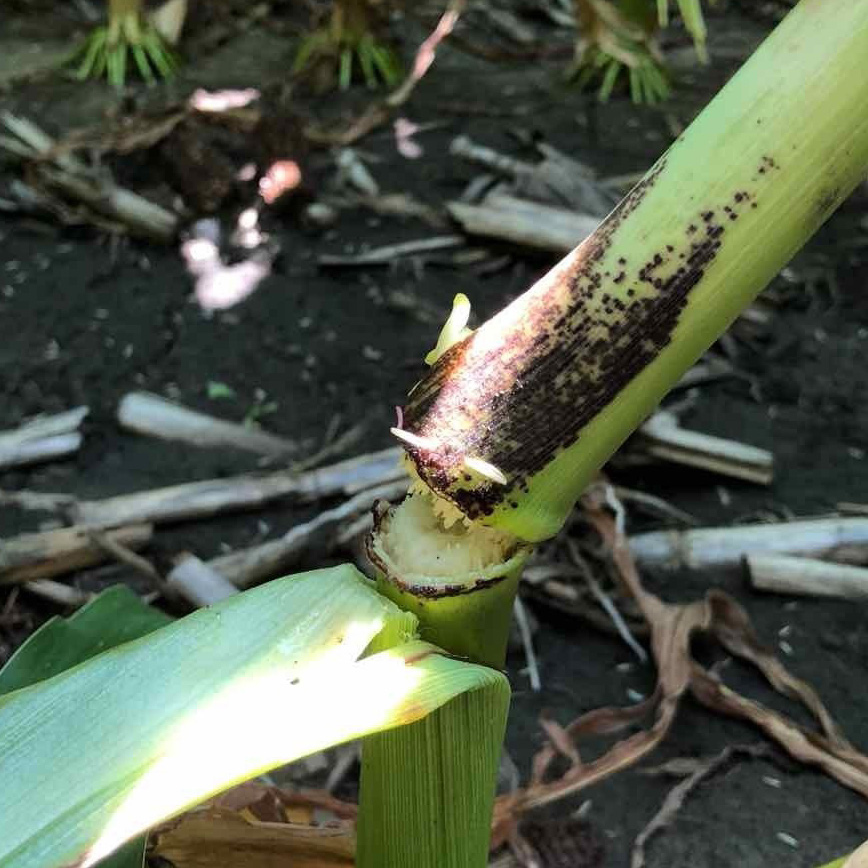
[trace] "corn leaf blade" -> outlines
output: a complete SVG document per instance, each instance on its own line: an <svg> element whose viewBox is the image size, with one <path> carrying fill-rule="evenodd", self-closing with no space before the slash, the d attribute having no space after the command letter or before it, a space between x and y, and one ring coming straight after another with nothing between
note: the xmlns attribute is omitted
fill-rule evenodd
<svg viewBox="0 0 868 868"><path fill-rule="evenodd" d="M91 866L152 825L237 782L311 752L348 739L418 719L460 693L483 686L500 674L438 655L432 646L413 641L359 661L369 642L391 623L400 622L409 633L407 616L375 592L354 567L344 566L288 577L244 593L99 655L55 677L0 697L0 862L6 868L49 868L71 864Z"/></svg>
<svg viewBox="0 0 868 868"><path fill-rule="evenodd" d="M158 610L143 603L134 593L124 586L115 586L104 591L91 602L67 618L52 618L28 638L0 671L0 695L24 688L58 674L113 647L134 640L170 623L173 619Z"/></svg>
<svg viewBox="0 0 868 868"><path fill-rule="evenodd" d="M30 636L0 671L0 695L35 684L60 673L108 649L143 636L171 622L171 618L158 610L145 604L126 586L116 586L107 589L91 602L67 618L52 618ZM144 835L131 841L99 864L99 868L142 868L147 840Z"/></svg>

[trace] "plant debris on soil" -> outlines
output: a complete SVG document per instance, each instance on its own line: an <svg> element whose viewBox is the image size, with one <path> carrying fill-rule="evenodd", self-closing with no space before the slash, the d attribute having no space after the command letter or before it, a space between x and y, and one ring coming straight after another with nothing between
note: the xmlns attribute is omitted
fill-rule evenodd
<svg viewBox="0 0 868 868"><path fill-rule="evenodd" d="M460 290L472 300L475 324L513 300L584 236L702 108L769 30L768 4L723 3L708 12L710 65L696 64L687 37L665 45L676 85L670 101L637 107L621 92L604 104L562 81L574 38L558 3L422 4L391 21L410 74L390 96L357 87L323 98L313 81L290 76L295 49L309 22L304 3L194 4L180 48L184 63L176 79L156 87L73 81L59 66L75 36L85 36L89 4L11 3L0 29L0 666L39 625L120 582L175 617L275 575L352 558L361 563L374 499L400 499L407 485L390 428ZM493 828L493 866L816 866L849 852L868 836L868 697L859 688L868 664L868 625L858 598L868 595L868 183L864 184L672 392L664 407L614 457L557 539L542 545L527 568L509 667L514 694ZM358 780L356 747L347 745L243 785L151 833L151 854L182 866L191 856L220 865L237 841L257 842L263 853L350 866ZM821 578L792 584L793 556L811 559Z"/></svg>

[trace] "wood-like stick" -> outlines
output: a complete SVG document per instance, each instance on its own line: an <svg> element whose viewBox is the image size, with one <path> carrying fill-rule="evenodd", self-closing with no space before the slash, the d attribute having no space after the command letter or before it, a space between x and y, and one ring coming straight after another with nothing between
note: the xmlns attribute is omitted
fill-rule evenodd
<svg viewBox="0 0 868 868"><path fill-rule="evenodd" d="M82 437L78 430L90 410L86 407L79 407L59 414L38 417L13 430L0 432L0 470L11 467L25 465L67 456L76 452L81 447Z"/></svg>
<svg viewBox="0 0 868 868"><path fill-rule="evenodd" d="M861 547L868 558L868 518L839 518L835 517L766 524L760 524L678 531L659 531L635 535L629 540L632 553L640 567L684 569L700 571L715 567L738 568L745 555L778 554L802 555L818 558L834 557L839 550Z"/></svg>
<svg viewBox="0 0 868 868"><path fill-rule="evenodd" d="M447 203L448 212L468 233L498 239L523 246L558 253L568 253L596 229L600 221L592 216L502 195L491 195L480 205L472 205L455 201Z"/></svg>
<svg viewBox="0 0 868 868"><path fill-rule="evenodd" d="M773 454L765 450L735 441L685 429L679 426L677 419L672 413L661 411L653 415L640 429L639 441L643 450L650 456L764 485L769 485L773 477Z"/></svg>
<svg viewBox="0 0 868 868"><path fill-rule="evenodd" d="M103 527L145 521L160 524L208 517L222 513L254 509L283 498L304 502L336 496L349 496L372 486L405 478L405 472L398 462L403 450L391 448L301 473L295 473L289 470L266 474L252 474L222 479L214 479L151 490L94 501L81 501L72 508L77 522Z"/></svg>
<svg viewBox="0 0 868 868"><path fill-rule="evenodd" d="M102 545L92 539L90 527L74 526L38 533L26 534L3 541L0 545L0 585L26 582L36 579L48 578L105 562L112 556ZM116 528L105 535L108 539L128 549L137 549L145 546L151 538L153 529L150 524L137 524Z"/></svg>
<svg viewBox="0 0 868 868"><path fill-rule="evenodd" d="M868 569L859 567L784 555L748 555L745 560L751 584L758 589L775 593L856 599L868 597Z"/></svg>
<svg viewBox="0 0 868 868"><path fill-rule="evenodd" d="M124 396L118 407L117 418L122 427L146 435L154 436L162 439L178 441L201 447L229 446L271 457L287 456L298 451L297 444L259 429L221 420L189 409L159 396L145 392L134 392Z"/></svg>

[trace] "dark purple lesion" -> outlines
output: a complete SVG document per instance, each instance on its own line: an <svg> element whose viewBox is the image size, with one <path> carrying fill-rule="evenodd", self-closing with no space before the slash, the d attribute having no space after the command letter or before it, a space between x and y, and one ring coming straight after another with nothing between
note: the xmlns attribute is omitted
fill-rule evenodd
<svg viewBox="0 0 868 868"><path fill-rule="evenodd" d="M620 255L616 269L607 257L617 232L667 167L665 159L630 193L580 249L556 282L552 281L545 294L513 302L525 308L521 322L492 342L487 330L501 326L491 321L446 352L412 393L404 410L405 430L433 439L433 449L406 446L420 477L472 519L483 518L498 508L517 502L516 493L527 490L528 480L550 463L558 452L576 442L583 428L669 345L689 298L717 256L726 231L754 201L754 194L740 186L725 201L694 208L685 217L682 230L642 261L632 263ZM462 461L471 454L495 465L507 477L507 485L467 478ZM479 350L490 342L494 350Z"/></svg>

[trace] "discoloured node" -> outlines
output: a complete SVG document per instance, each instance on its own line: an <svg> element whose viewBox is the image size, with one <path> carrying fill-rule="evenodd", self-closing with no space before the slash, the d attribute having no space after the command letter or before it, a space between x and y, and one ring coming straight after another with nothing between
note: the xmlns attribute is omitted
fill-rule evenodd
<svg viewBox="0 0 868 868"><path fill-rule="evenodd" d="M606 259L615 235L667 167L665 156L587 241L536 286L471 335L448 350L413 391L404 410L404 428L438 446L429 450L410 443L405 444L420 477L435 491L452 501L469 519L483 519L500 506L518 507L521 493L529 491L528 480L549 464L559 451L575 443L581 430L668 345L691 293L717 255L726 229L754 198L746 189L732 190L724 201L688 211L683 227L643 261L628 265L626 258ZM462 463L467 455L480 456L501 470L509 482L503 486L477 479L468 485ZM776 165L769 157L762 165Z"/></svg>

